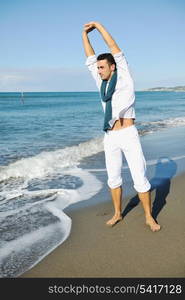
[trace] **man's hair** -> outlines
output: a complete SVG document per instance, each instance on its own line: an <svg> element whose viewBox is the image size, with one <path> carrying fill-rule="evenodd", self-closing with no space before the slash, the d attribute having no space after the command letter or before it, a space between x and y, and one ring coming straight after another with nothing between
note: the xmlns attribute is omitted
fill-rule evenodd
<svg viewBox="0 0 185 300"><path fill-rule="evenodd" d="M98 55L97 59L98 61L106 59L109 65L110 65L114 64L115 66L115 71L116 69L116 63L114 58L112 54L110 53L104 53L99 55Z"/></svg>

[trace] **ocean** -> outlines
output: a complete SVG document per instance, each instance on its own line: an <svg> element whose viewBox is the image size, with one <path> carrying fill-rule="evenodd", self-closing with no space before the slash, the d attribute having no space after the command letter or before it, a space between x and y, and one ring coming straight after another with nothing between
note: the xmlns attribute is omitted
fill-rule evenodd
<svg viewBox="0 0 185 300"><path fill-rule="evenodd" d="M16 277L32 267L61 243L69 236L72 224L72 220L62 211L73 203L89 199L101 190L102 184L94 174L80 167L80 162L84 159L97 154L103 151L103 113L98 92L46 92L44 93L24 93L23 97L18 93L0 93L0 133L1 137L0 150L0 272L0 277ZM185 126L185 92L148 92L136 92L136 125L141 136L146 135L172 127Z"/></svg>

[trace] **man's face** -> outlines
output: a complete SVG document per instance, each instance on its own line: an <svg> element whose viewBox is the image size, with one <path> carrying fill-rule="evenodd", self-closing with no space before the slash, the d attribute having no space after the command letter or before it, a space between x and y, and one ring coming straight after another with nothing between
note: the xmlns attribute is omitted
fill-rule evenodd
<svg viewBox="0 0 185 300"><path fill-rule="evenodd" d="M97 64L98 72L102 80L109 80L111 77L114 71L115 67L114 63L113 65L109 65L106 59L103 60L101 60L97 61Z"/></svg>

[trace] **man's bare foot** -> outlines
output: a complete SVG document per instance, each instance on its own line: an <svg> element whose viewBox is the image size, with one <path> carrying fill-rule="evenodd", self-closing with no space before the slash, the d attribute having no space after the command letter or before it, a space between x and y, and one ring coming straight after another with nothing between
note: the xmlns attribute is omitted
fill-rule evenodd
<svg viewBox="0 0 185 300"><path fill-rule="evenodd" d="M106 222L106 225L111 226L111 227L117 224L117 223L123 219L124 218L120 215L114 215L111 219Z"/></svg>
<svg viewBox="0 0 185 300"><path fill-rule="evenodd" d="M159 231L161 228L161 227L152 217L148 217L147 219L146 217L146 225L148 225L153 232Z"/></svg>

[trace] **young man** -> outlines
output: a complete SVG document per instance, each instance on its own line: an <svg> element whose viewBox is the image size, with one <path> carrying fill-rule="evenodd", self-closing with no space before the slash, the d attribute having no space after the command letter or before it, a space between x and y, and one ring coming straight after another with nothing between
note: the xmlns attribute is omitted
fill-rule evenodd
<svg viewBox="0 0 185 300"><path fill-rule="evenodd" d="M133 82L128 67L126 60L123 54L113 38L101 24L97 22L91 22L84 25L82 36L85 53L87 57L86 64L96 82L98 89L100 90L103 108L105 113L103 130L105 131L104 142L104 146L106 166L108 177L108 185L110 189L115 212L112 218L108 220L107 225L113 226L122 219L122 179L121 175L122 163L122 151L126 158L132 177L134 183L134 187L138 193L139 198L142 203L145 213L146 223L153 232L160 230L160 225L154 219L151 214L151 195L150 190L151 186L145 175L146 169L146 165L141 146L138 133L134 124L135 116L134 104L135 98ZM109 48L111 53L105 53L100 55L96 58L95 53L91 45L87 34L96 28L102 36Z"/></svg>

